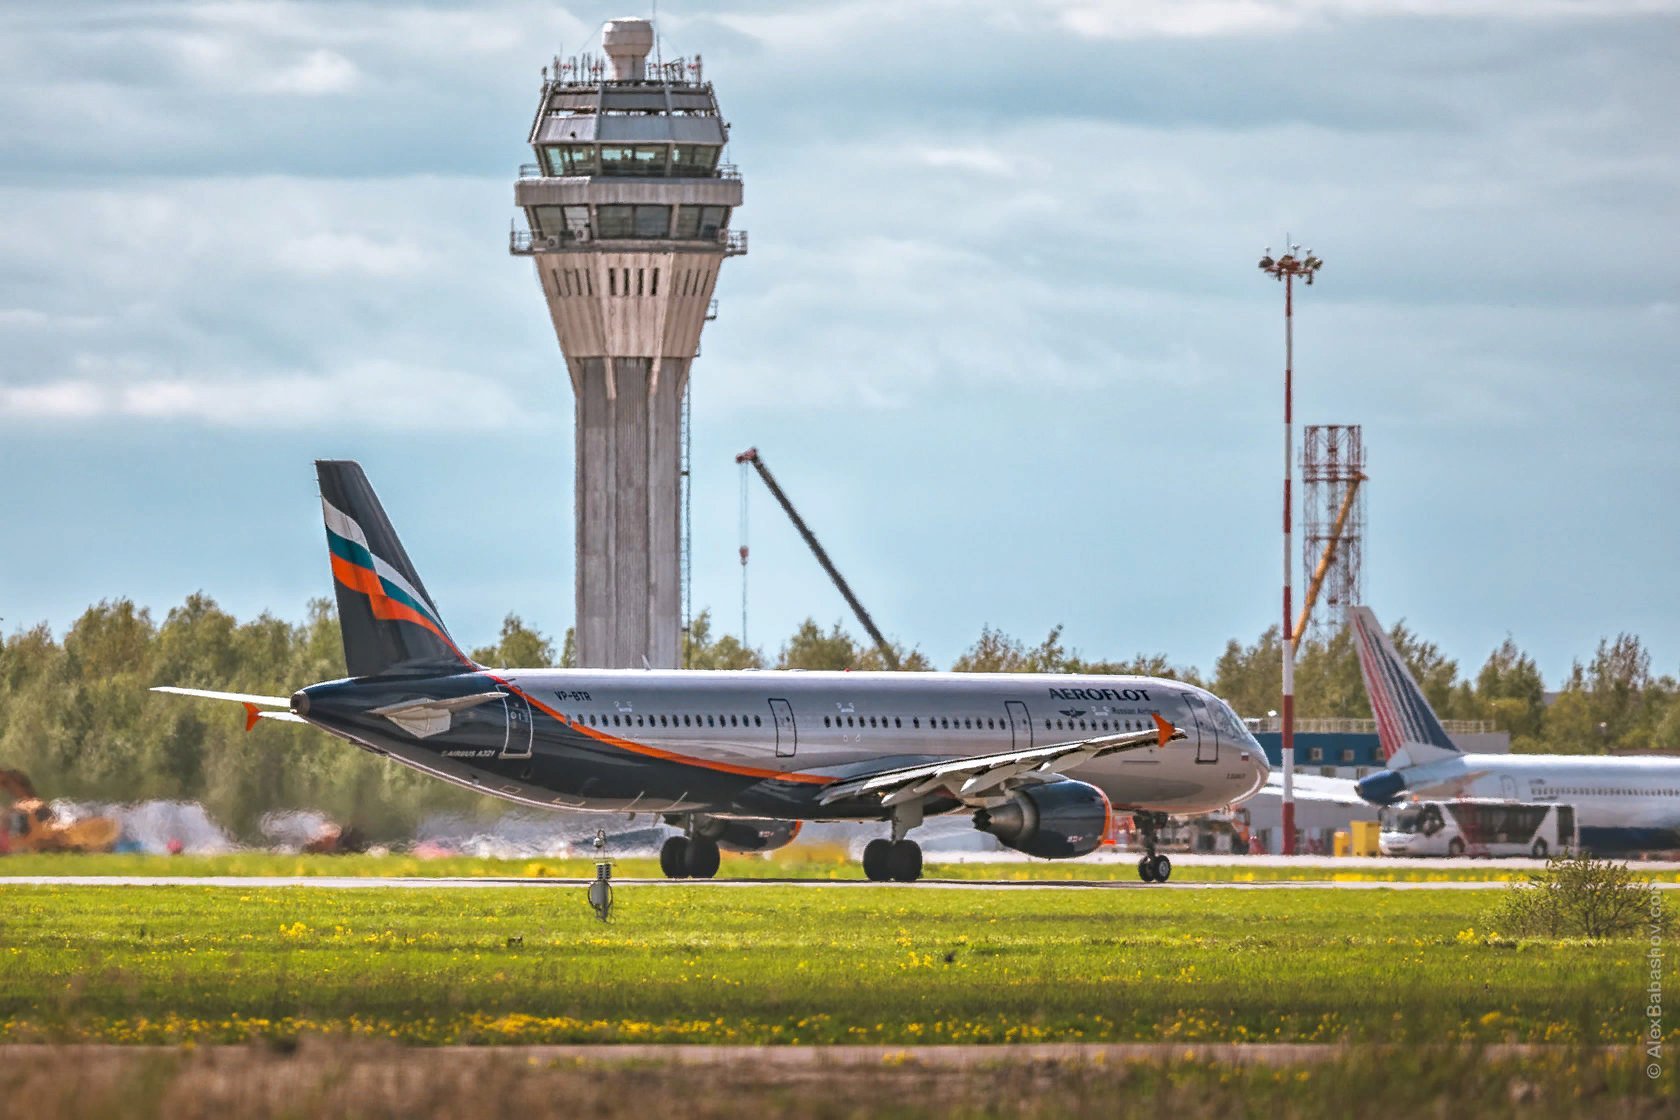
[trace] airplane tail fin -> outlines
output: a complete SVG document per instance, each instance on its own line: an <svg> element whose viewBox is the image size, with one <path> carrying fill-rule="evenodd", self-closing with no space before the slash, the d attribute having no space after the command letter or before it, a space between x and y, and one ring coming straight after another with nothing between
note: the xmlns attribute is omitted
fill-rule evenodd
<svg viewBox="0 0 1680 1120"><path fill-rule="evenodd" d="M1377 726L1382 751L1391 769L1437 761L1462 754L1447 735L1421 689L1411 675L1405 663L1369 608L1361 606L1352 609L1351 615L1356 634L1360 667Z"/></svg>
<svg viewBox="0 0 1680 1120"><path fill-rule="evenodd" d="M348 673L355 677L396 674L421 674L468 671L476 666L453 642L364 473L357 462L321 460L316 463Z"/></svg>

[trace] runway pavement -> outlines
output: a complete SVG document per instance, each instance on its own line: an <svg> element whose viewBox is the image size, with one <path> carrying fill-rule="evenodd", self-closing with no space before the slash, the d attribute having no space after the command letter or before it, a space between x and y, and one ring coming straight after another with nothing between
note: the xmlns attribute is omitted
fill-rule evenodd
<svg viewBox="0 0 1680 1120"><path fill-rule="evenodd" d="M775 886L819 889L916 890L1348 890L1498 890L1510 885L1509 881L1302 881L1202 882L1188 881L1151 884L1128 880L958 880L925 879L913 884L876 883L861 879L741 879L681 880L613 879L615 887L746 889ZM0 886L110 887L189 887L255 889L307 888L335 890L403 889L546 889L583 887L593 880L585 878L241 876L0 876ZM1680 883L1660 882L1653 884L1661 890L1680 890Z"/></svg>

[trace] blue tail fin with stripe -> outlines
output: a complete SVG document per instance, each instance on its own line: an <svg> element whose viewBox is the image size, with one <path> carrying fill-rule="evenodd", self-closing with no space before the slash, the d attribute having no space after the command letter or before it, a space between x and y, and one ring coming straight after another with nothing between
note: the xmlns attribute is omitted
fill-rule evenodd
<svg viewBox="0 0 1680 1120"><path fill-rule="evenodd" d="M320 461L316 463L347 668L352 676L461 672L475 667L453 642L359 464L353 461Z"/></svg>
<svg viewBox="0 0 1680 1120"><path fill-rule="evenodd" d="M1355 629L1360 667L1377 726L1381 748L1390 768L1422 764L1461 754L1448 735L1391 640L1368 607L1353 607L1350 620Z"/></svg>

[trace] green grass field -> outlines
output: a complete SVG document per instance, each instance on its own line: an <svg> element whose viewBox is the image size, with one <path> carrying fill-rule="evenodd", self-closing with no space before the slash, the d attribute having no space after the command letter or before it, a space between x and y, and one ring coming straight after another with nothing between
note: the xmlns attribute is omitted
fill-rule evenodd
<svg viewBox="0 0 1680 1120"><path fill-rule="evenodd" d="M1512 942L1485 928L1494 893L1442 891L1090 892L955 891L886 886L836 892L772 886L743 890L699 886L621 887L612 923L594 921L578 886L551 889L431 889L361 890L11 886L0 889L0 1039L11 1041L214 1042L320 1034L424 1043L622 1042L911 1043L1046 1041L1507 1041L1630 1045L1645 1026L1646 949L1638 942Z"/></svg>
<svg viewBox="0 0 1680 1120"><path fill-rule="evenodd" d="M285 855L255 852L210 856L31 854L0 856L0 884L5 876L165 875L170 876L305 876L587 878L595 875L592 858L541 858L506 860L463 857L420 859L405 855ZM1175 864L1174 881L1352 881L1389 882L1522 881L1525 871L1493 860L1473 867L1446 867L1409 863L1381 867L1267 866L1234 857L1229 863L1214 865ZM1137 880L1135 862L1047 861L927 864L925 875L930 878L1024 881ZM864 879L860 865L836 845L796 845L767 857L725 854L720 878L785 878ZM615 873L620 878L660 878L655 858L616 860ZM1635 874L1658 882L1680 882L1680 871L1647 871L1634 864Z"/></svg>

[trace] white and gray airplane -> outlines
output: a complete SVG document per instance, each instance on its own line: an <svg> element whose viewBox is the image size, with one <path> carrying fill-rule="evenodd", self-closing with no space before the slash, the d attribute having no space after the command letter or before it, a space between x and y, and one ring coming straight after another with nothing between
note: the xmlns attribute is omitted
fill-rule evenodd
<svg viewBox="0 0 1680 1120"><path fill-rule="evenodd" d="M1044 858L1071 858L1097 850L1118 812L1133 814L1147 847L1138 869L1144 881L1166 881L1172 865L1155 847L1156 830L1168 814L1201 814L1241 801L1263 786L1269 769L1262 749L1227 704L1202 688L1159 678L1004 674L494 669L475 664L454 642L358 464L323 460L317 467L349 679L310 685L285 698L167 687L163 691L242 703L250 728L263 718L308 723L376 754L491 796L541 808L656 813L684 832L666 841L660 862L668 877L712 877L719 869L719 850L768 850L788 843L805 820L888 821L891 835L870 841L862 860L869 879L911 881L921 874L922 850L907 834L928 815L961 812L1012 849Z"/></svg>
<svg viewBox="0 0 1680 1120"><path fill-rule="evenodd" d="M1351 611L1361 669L1387 767L1354 783L1315 777L1296 792L1305 800L1363 801L1385 807L1403 800L1468 798L1573 805L1581 848L1604 855L1680 848L1680 758L1538 754L1467 754L1454 744L1371 609L1358 606Z"/></svg>

